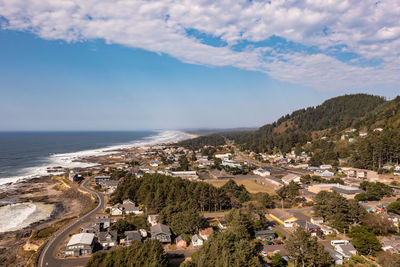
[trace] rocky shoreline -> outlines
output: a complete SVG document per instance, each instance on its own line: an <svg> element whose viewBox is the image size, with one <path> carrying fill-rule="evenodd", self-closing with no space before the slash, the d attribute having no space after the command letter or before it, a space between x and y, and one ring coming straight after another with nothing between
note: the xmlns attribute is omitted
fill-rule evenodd
<svg viewBox="0 0 400 267"><path fill-rule="evenodd" d="M72 184L66 188L62 180L65 176L45 176L43 177L20 181L11 185L3 185L0 192L0 207L11 204L24 203L38 203L55 205L52 211L48 218L33 223L23 229L0 233L0 266L26 266L26 264L40 246L44 240L31 240L32 235L45 228L50 227L60 220L77 216L92 204L92 199L87 195L83 194L78 190L77 185Z"/></svg>

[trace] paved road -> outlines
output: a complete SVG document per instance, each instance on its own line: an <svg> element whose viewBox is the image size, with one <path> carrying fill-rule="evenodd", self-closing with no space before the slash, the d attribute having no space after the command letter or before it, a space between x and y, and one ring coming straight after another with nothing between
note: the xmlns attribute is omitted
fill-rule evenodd
<svg viewBox="0 0 400 267"><path fill-rule="evenodd" d="M85 215L79 218L72 223L58 231L56 235L52 237L46 245L40 255L39 262L39 267L44 267L77 266L81 266L85 264L89 258L88 257L82 258L56 259L54 256L56 253L57 246L64 240L71 231L81 225L90 221L90 217L99 211L105 209L105 203L104 196L96 191L92 190L86 186L90 179L87 179L81 184L81 188L86 191L90 192L96 196L98 200L98 204L95 208Z"/></svg>

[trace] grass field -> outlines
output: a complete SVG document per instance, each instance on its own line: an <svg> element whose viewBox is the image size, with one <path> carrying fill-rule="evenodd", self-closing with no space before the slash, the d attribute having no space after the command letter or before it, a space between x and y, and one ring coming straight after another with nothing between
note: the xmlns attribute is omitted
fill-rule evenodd
<svg viewBox="0 0 400 267"><path fill-rule="evenodd" d="M252 179L244 179L246 180L241 179L239 180L235 179L235 182L239 185L244 185L249 192L251 193L255 193L262 192L267 193L273 195L275 194L274 186L266 182L265 185L262 185L253 181ZM223 180L206 180L205 182L209 183L217 187L221 187L229 180L225 179Z"/></svg>

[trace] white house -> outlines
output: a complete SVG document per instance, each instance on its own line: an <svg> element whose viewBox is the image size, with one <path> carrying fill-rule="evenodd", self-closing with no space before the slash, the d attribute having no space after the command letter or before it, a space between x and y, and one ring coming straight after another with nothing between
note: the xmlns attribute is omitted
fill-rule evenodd
<svg viewBox="0 0 400 267"><path fill-rule="evenodd" d="M316 225L321 224L324 222L324 221L322 217L312 217L310 220L312 224L318 224Z"/></svg>
<svg viewBox="0 0 400 267"><path fill-rule="evenodd" d="M332 165L320 165L320 169L321 169L325 170L332 169Z"/></svg>
<svg viewBox="0 0 400 267"><path fill-rule="evenodd" d="M283 183L287 185L291 182L294 181L292 182L300 183L300 178L302 178L298 175L294 174L287 174L286 176L282 177L282 179Z"/></svg>
<svg viewBox="0 0 400 267"><path fill-rule="evenodd" d="M270 176L271 174L270 170L265 168L259 168L255 170L252 172L256 175L258 175L262 177Z"/></svg>
<svg viewBox="0 0 400 267"><path fill-rule="evenodd" d="M195 247L202 246L204 242L202 238L197 234L196 234L192 236L191 241L193 246Z"/></svg>

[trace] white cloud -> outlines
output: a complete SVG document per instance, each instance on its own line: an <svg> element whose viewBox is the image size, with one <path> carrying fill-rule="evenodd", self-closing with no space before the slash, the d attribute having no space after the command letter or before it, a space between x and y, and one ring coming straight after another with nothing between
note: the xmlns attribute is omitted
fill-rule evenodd
<svg viewBox="0 0 400 267"><path fill-rule="evenodd" d="M170 55L188 63L215 66L232 66L245 69L265 72L272 77L289 82L304 84L322 90L329 90L377 85L398 86L400 81L400 2L395 0L382 1L320 0L287 1L283 0L260 1L228 0L219 1L203 0L194 1L186 0L177 1L169 0L150 1L106 0L99 1L89 0L0 0L0 15L8 21L1 28L24 31L30 31L45 39L61 39L69 42L93 39L103 39L108 42ZM249 46L239 51L232 48L238 43L263 41L274 35L307 46L317 47L319 52L276 50L253 46ZM214 47L188 35L185 29L193 29L222 39L228 46ZM354 59L348 62L342 62L331 55L320 51L339 44L344 51L359 54L361 59ZM357 63L362 61L374 60L382 63L376 66L363 66Z"/></svg>

